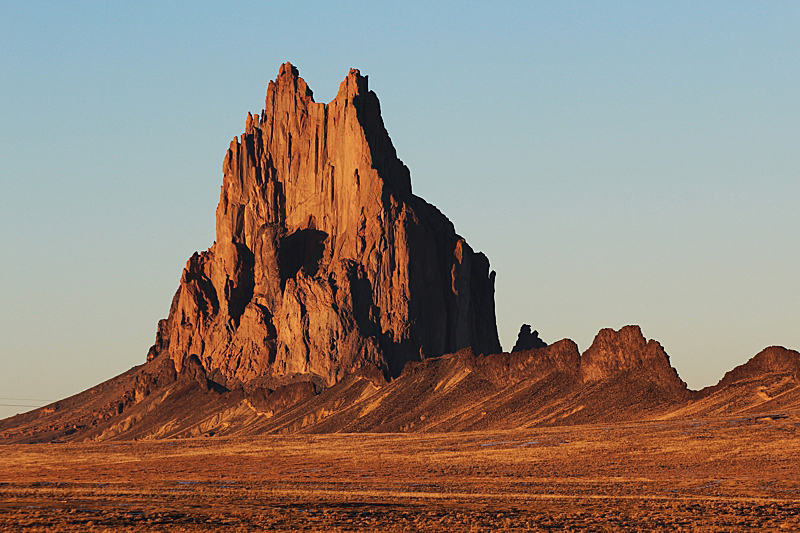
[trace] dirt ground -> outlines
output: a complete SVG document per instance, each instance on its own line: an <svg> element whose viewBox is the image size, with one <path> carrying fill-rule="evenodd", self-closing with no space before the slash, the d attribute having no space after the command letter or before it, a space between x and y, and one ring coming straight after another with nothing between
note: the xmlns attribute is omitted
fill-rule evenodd
<svg viewBox="0 0 800 533"><path fill-rule="evenodd" d="M0 447L0 531L584 531L800 531L799 418L762 418L666 421L531 429L497 432L433 434L350 434L271 436L248 438L208 438L138 442L14 445Z"/></svg>

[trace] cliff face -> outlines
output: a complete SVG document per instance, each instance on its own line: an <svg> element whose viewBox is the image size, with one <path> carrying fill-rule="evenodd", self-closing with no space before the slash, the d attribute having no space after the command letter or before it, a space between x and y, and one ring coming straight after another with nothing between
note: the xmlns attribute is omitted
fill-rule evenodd
<svg viewBox="0 0 800 533"><path fill-rule="evenodd" d="M148 358L171 357L179 371L187 358L196 354L206 370L229 379L247 381L263 376L284 380L294 374L314 374L330 385L361 366L373 363L389 375L397 376L406 362L472 347L476 353L499 353L494 306L494 274L485 255L473 251L439 210L412 194L409 171L398 158L382 122L378 100L357 70L351 70L331 104L315 103L310 89L292 65L285 63L276 80L269 83L265 107L260 116L248 116L244 135L233 140L223 162L224 177L216 217L216 241L209 250L192 256L187 263L167 319L161 321Z"/></svg>

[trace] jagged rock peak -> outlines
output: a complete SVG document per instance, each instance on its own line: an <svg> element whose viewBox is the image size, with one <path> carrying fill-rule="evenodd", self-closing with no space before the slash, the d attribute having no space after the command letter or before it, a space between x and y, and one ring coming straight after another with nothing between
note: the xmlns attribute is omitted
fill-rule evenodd
<svg viewBox="0 0 800 533"><path fill-rule="evenodd" d="M537 330L531 331L531 326L527 324L523 324L520 329L516 343L511 352L516 352L526 350L542 348L548 345L543 340L539 338L539 334Z"/></svg>
<svg viewBox="0 0 800 533"><path fill-rule="evenodd" d="M223 180L216 215L216 241L209 250L192 256L188 261L167 319L159 323L157 338L147 358L170 356L179 370L189 356L196 356L209 373L241 381L269 378L280 381L302 373L331 384L364 365L376 365L388 376L397 376L406 362L472 347L477 354L500 352L494 312L494 275L484 254L474 252L439 210L412 194L409 169L399 160L381 118L378 97L368 89L367 77L352 68L329 104L315 103L312 92L293 65L285 62L275 80L268 83L264 110L257 116L248 113L244 135L233 139L223 161Z"/></svg>
<svg viewBox="0 0 800 533"><path fill-rule="evenodd" d="M591 346L582 354L580 364L580 375L583 382L592 382L613 378L622 374L652 382L663 388L678 391L688 391L685 383L680 379L677 372L670 364L669 356L658 341L645 339L638 325L628 325L617 331L610 328L602 329L596 336Z"/></svg>

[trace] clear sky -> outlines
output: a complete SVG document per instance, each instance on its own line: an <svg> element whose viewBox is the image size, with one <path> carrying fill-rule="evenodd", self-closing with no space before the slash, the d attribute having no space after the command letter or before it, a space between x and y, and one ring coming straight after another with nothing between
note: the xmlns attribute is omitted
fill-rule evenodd
<svg viewBox="0 0 800 533"><path fill-rule="evenodd" d="M187 258L212 244L222 161L230 140L243 131L247 112L260 112L268 83L285 60L295 63L321 103L331 101L350 67L359 68L381 100L384 120L400 157L411 169L414 192L439 207L474 248L486 253L497 273L496 300L499 332L505 350L512 347L521 323L530 323L548 343L568 336L585 351L600 328L639 324L646 337L661 341L682 378L694 389L709 385L768 345L800 346L800 2L659 2L330 2L215 3L0 2L0 304L0 403L35 405L79 392L144 361L159 319L165 317ZM2 405L0 418L27 409Z"/></svg>

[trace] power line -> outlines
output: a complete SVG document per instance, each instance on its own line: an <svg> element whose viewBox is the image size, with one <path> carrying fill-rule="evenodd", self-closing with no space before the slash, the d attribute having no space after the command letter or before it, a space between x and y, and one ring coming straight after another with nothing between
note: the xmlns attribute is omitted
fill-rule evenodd
<svg viewBox="0 0 800 533"><path fill-rule="evenodd" d="M52 400L42 399L21 398L1 397L0 396L0 400L21 401L27 401L48 402L52 402Z"/></svg>

